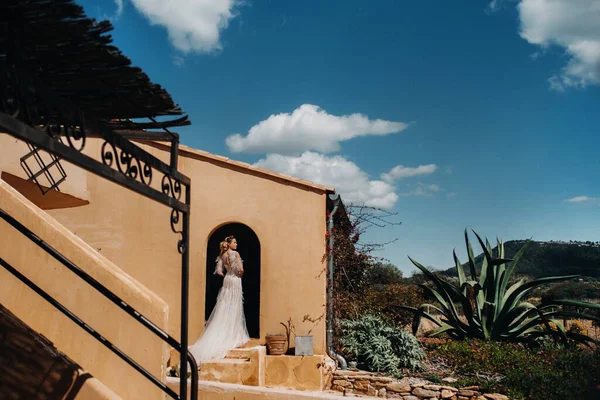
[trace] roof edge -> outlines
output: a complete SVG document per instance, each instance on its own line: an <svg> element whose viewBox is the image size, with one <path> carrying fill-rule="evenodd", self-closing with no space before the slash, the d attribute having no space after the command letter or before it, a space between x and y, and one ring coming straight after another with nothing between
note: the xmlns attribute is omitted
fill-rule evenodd
<svg viewBox="0 0 600 400"><path fill-rule="evenodd" d="M332 194L336 193L334 188L317 184L313 182L274 172L270 170L254 166L250 164L232 159L180 144L179 147L179 156L184 157L208 160L214 162L221 164L248 170L263 176L266 178L283 180L289 182L328 194ZM150 140L148 141L139 141L141 142L169 152L170 146L163 143Z"/></svg>

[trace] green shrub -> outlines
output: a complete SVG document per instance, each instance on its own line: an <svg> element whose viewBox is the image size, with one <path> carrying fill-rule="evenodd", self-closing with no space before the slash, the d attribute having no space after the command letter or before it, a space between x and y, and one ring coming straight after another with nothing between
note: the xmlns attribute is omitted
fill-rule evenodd
<svg viewBox="0 0 600 400"><path fill-rule="evenodd" d="M371 315L366 315L356 320L342 320L340 324L342 335L340 339L342 351L349 359L357 362L359 368L377 372L383 372L398 377L402 376L401 369L405 368L413 371L422 370L421 361L425 359L425 354L416 338L408 332L402 329L389 326L381 318Z"/></svg>
<svg viewBox="0 0 600 400"><path fill-rule="evenodd" d="M433 358L440 358L456 369L458 373L464 375L497 377L483 384L486 390L496 392L504 393L512 399L540 399L553 400L574 399L581 400L598 398L594 388L600 381L600 351L593 352L576 347L562 348L551 346L531 348L521 344L474 340L454 341L439 346L428 355ZM462 380L474 384L481 384L481 378Z"/></svg>

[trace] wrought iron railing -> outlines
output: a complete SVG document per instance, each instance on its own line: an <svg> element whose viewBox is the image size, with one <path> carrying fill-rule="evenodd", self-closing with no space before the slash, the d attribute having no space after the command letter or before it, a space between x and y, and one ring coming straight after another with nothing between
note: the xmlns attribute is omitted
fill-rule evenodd
<svg viewBox="0 0 600 400"><path fill-rule="evenodd" d="M191 391L190 398L194 400L198 399L198 366L193 356L187 349L183 349L180 343L166 332L159 328L143 315L99 282L84 271L10 215L0 208L0 217L5 221L72 272L103 295L150 331L179 352L186 351L187 359L191 367ZM182 399L181 392L179 395L160 380L143 367L67 308L26 277L6 261L0 257L0 265L61 312L138 372L173 399ZM181 376L181 380L187 380L186 376Z"/></svg>

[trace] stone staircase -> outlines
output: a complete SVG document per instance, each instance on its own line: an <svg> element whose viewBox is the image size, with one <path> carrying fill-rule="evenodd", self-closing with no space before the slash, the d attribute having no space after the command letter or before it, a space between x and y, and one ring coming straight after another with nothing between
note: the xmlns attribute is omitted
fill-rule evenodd
<svg viewBox="0 0 600 400"><path fill-rule="evenodd" d="M323 355L307 356L275 356L267 355L266 347L256 339L248 343L245 347L231 350L224 359L212 360L201 363L199 371L199 381L260 387L265 387L306 391L320 391L329 385L335 364L329 357ZM172 350L169 365L175 365L179 363L179 353Z"/></svg>
<svg viewBox="0 0 600 400"><path fill-rule="evenodd" d="M265 346L255 346L247 348L234 349L229 352L225 359L205 361L200 365L199 380L227 383L240 384L250 386L265 386L265 376L266 350Z"/></svg>

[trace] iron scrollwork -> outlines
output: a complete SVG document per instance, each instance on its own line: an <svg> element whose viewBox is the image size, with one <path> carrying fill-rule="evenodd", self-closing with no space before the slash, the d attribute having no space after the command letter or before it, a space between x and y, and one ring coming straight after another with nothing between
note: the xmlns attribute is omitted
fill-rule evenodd
<svg viewBox="0 0 600 400"><path fill-rule="evenodd" d="M134 179L138 179L145 185L151 185L153 175L152 168L148 163L142 162L131 154L121 149L116 147L111 142L104 142L101 148L101 157L104 164L110 167L114 164L120 172Z"/></svg>
<svg viewBox="0 0 600 400"><path fill-rule="evenodd" d="M171 214L170 222L171 224L171 228L173 232L180 235L180 239L177 244L178 251L181 255L186 251L185 244L185 234L182 228L178 228L179 223L180 219L180 211L176 209L172 209Z"/></svg>
<svg viewBox="0 0 600 400"><path fill-rule="evenodd" d="M181 187L181 183L179 180L175 179L168 175L163 175L161 187L163 193L175 199L180 200L182 192ZM170 221L172 231L177 234L181 236L178 242L177 246L179 254L183 254L185 250L185 233L182 228L177 228L180 223L180 211L176 209L172 209Z"/></svg>
<svg viewBox="0 0 600 400"><path fill-rule="evenodd" d="M162 179L161 189L163 193L175 199L180 200L182 192L181 189L181 182L176 179L174 179L170 176L164 175Z"/></svg>

